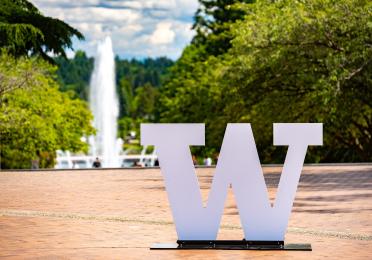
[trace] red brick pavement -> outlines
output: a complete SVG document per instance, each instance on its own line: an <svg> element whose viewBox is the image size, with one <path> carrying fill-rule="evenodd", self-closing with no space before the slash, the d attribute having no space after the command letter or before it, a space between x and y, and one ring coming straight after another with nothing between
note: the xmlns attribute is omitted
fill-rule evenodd
<svg viewBox="0 0 372 260"><path fill-rule="evenodd" d="M304 168L299 186L286 237L286 242L295 243L312 243L313 252L229 251L149 251L149 245L158 242L173 242L177 239L160 171L147 169L131 170L88 170L37 172L0 172L0 257L12 259L128 259L239 259L254 258L313 259L327 258L332 259L369 259L372 253L372 165L354 166L308 166ZM218 239L239 239L243 237L233 195L230 191L227 201ZM281 168L276 167L265 167L264 172L269 191L270 198L274 199ZM197 172L201 187L203 198L207 198L214 169L198 169Z"/></svg>

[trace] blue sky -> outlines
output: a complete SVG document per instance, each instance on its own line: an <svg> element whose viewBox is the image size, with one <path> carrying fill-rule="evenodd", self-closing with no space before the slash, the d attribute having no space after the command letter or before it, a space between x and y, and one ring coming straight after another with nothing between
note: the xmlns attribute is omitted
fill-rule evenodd
<svg viewBox="0 0 372 260"><path fill-rule="evenodd" d="M63 20L74 27L80 30L86 38L85 42L74 40L74 50L81 49L86 51L89 56L94 56L97 42L101 40L108 34L112 37L114 48L114 52L121 57L129 58L136 57L136 58L165 56L175 59L179 57L183 49L190 41L194 33L191 29L193 21L193 16L198 6L197 0L77 0L73 1L69 0L31 0L39 9L44 15L51 16ZM70 51L69 56L74 55Z"/></svg>

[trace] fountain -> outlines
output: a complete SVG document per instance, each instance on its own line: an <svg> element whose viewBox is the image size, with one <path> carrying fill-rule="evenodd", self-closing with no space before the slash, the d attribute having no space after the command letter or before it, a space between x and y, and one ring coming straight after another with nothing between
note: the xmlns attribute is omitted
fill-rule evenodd
<svg viewBox="0 0 372 260"><path fill-rule="evenodd" d="M83 136L82 141L88 141L90 147L90 151L88 155L70 154L70 151L57 151L57 161L56 168L91 168L93 162L96 157L100 158L102 162L102 167L110 168L121 167L129 167L133 166L133 162L136 161L143 165L150 166L154 165L156 158L154 152L148 155L145 151L147 147L144 148L141 154L134 155L128 154L129 150L122 152L123 143L122 139L117 139L117 122L119 110L119 106L115 84L115 63L111 37L106 37L103 41L98 44L93 73L91 78L90 87L90 94L89 101L91 110L94 116L93 126L96 128L97 132L96 136L90 136L88 140Z"/></svg>
<svg viewBox="0 0 372 260"><path fill-rule="evenodd" d="M119 153L121 149L119 140L117 140L117 130L118 108L119 107L115 84L115 64L111 38L107 36L103 41L98 44L93 73L91 78L90 87L90 97L89 101L91 110L94 116L93 126L97 129L97 135L89 138L89 141L92 155L101 159L102 159L102 167L120 167L119 157Z"/></svg>

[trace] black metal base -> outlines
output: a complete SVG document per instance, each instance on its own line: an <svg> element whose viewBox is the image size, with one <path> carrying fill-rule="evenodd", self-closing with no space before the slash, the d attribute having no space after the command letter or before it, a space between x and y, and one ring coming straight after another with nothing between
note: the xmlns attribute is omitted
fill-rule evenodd
<svg viewBox="0 0 372 260"><path fill-rule="evenodd" d="M193 249L204 250L281 250L304 251L312 251L311 244L285 244L284 241L258 241L236 240L178 240L177 243L163 244L164 243L156 244L152 245L150 249L153 250L189 250Z"/></svg>

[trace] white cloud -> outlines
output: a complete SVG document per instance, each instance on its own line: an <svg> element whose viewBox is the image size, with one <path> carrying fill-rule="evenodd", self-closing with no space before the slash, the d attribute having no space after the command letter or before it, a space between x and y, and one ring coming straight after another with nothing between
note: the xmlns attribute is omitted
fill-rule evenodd
<svg viewBox="0 0 372 260"><path fill-rule="evenodd" d="M83 0L79 1L63 0L31 0L44 14L61 19L79 30L85 35L86 41L80 42L74 39L74 49L83 49L90 55L94 55L96 43L108 35L112 36L115 54L126 57L165 56L176 58L181 54L182 50L190 41L193 35L193 31L191 30L192 18L198 6L198 0L125 0L121 1L107 0Z"/></svg>
<svg viewBox="0 0 372 260"><path fill-rule="evenodd" d="M175 38L175 32L171 29L172 25L170 22L161 22L157 24L156 29L153 33L150 38L150 42L153 44L158 45L165 44L169 44L173 42Z"/></svg>
<svg viewBox="0 0 372 260"><path fill-rule="evenodd" d="M52 8L54 7L48 7L43 9L44 13L50 16L65 20L70 23L73 22L84 22L88 23L92 22L111 23L127 22L131 22L135 21L141 17L140 13L136 11L129 9L111 9L100 7L74 7L66 9L61 7Z"/></svg>

